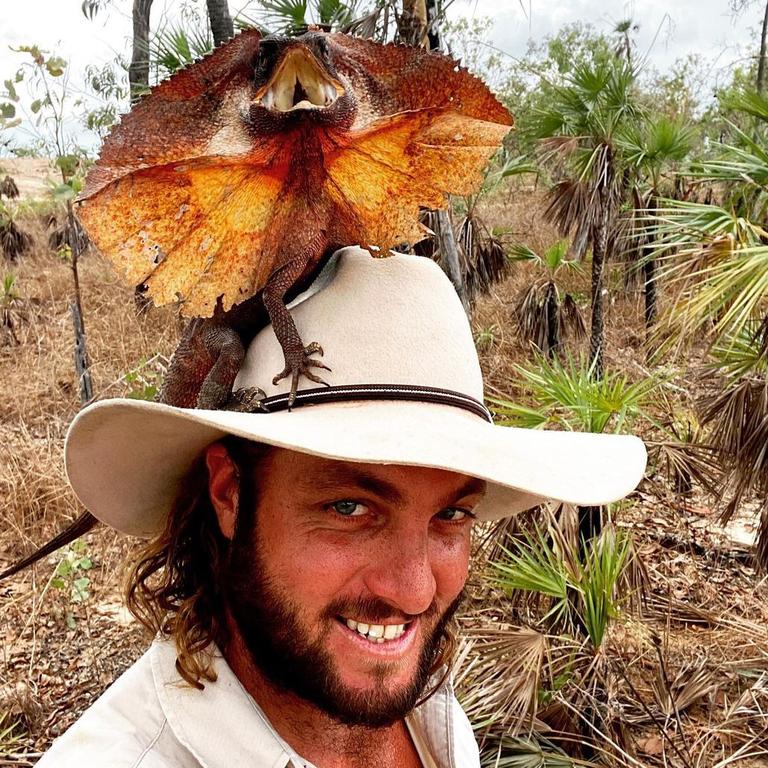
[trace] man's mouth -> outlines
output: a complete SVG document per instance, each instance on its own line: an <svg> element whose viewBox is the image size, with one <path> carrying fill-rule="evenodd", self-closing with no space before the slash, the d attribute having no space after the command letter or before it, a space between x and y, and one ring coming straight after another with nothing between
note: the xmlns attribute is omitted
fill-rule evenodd
<svg viewBox="0 0 768 768"><path fill-rule="evenodd" d="M332 105L344 91L341 85L325 75L314 57L300 48L295 48L287 53L262 93L257 98L257 102L269 110L284 112L302 109L323 109Z"/></svg>
<svg viewBox="0 0 768 768"><path fill-rule="evenodd" d="M401 638L405 633L409 623L399 624L370 624L343 617L339 617L339 621L347 626L350 630L355 631L362 637L372 643L381 644Z"/></svg>

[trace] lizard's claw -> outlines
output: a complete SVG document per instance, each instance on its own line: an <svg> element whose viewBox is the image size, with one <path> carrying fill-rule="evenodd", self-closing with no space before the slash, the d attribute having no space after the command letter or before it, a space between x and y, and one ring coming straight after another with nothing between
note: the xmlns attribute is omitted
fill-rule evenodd
<svg viewBox="0 0 768 768"><path fill-rule="evenodd" d="M258 387L251 388L243 388L233 391L228 401L224 406L224 410L248 413L253 413L259 411L266 411L262 404L262 400L266 398L266 393Z"/></svg>
<svg viewBox="0 0 768 768"><path fill-rule="evenodd" d="M316 368L332 371L329 367L323 363L309 356L313 354L323 355L322 347L315 341L304 347L299 347L286 353L286 366L273 380L273 386L284 378L291 376L291 385L288 405L289 409L295 404L300 375L314 382L328 386L329 384L309 369Z"/></svg>

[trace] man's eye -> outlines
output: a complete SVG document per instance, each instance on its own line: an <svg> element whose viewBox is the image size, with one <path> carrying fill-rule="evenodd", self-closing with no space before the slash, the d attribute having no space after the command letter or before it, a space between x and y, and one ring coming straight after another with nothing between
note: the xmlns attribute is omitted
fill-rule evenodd
<svg viewBox="0 0 768 768"><path fill-rule="evenodd" d="M438 513L438 517L443 520L451 522L460 522L470 517L474 517L470 511L458 508L447 508Z"/></svg>
<svg viewBox="0 0 768 768"><path fill-rule="evenodd" d="M345 517L353 517L363 515L366 511L366 507L358 502L347 500L343 500L335 502L331 506L332 510Z"/></svg>

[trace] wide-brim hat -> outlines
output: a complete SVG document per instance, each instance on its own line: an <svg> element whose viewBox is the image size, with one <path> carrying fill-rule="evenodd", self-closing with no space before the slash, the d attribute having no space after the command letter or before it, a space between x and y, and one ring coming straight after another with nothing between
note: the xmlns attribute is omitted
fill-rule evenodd
<svg viewBox="0 0 768 768"><path fill-rule="evenodd" d="M224 410L187 409L132 399L107 399L83 409L72 423L66 439L65 460L70 483L80 501L101 521L125 533L148 537L160 532L188 471L208 445L228 434L271 445L336 460L440 468L487 480L487 493L475 512L480 519L499 519L551 499L581 505L601 505L620 499L634 489L642 477L646 461L646 449L637 437L514 428L494 425L483 403L482 377L469 323L453 286L437 264L426 258L404 255L376 258L357 247L339 251L314 287L292 305L291 311L304 344L319 341L331 371L321 371L330 388L302 380L296 406L286 409L289 379L273 385L272 379L284 366L283 353L270 325L253 339L235 384L236 388L261 387L268 397L265 412L249 413Z"/></svg>

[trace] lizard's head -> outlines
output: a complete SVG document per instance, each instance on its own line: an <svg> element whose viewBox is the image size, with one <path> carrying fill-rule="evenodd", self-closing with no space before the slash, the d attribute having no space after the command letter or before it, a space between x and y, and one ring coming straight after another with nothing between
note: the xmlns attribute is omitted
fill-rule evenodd
<svg viewBox="0 0 768 768"><path fill-rule="evenodd" d="M297 38L270 36L261 40L253 61L253 82L256 89L249 112L249 121L257 130L272 129L282 130L300 121L309 121L341 128L350 126L356 114L356 101L352 90L334 66L332 50L324 33L309 32Z"/></svg>

